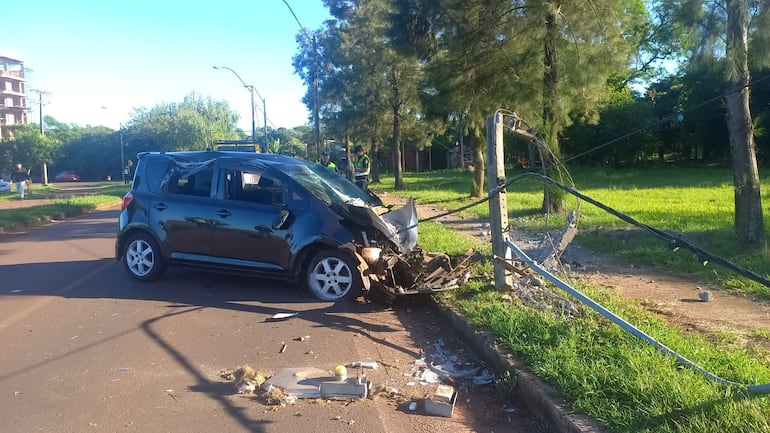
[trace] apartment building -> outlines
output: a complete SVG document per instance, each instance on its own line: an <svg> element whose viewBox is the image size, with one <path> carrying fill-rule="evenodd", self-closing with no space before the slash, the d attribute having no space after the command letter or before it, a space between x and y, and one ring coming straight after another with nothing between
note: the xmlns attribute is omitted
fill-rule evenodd
<svg viewBox="0 0 770 433"><path fill-rule="evenodd" d="M28 124L26 89L26 85L24 73L24 65L22 61L0 55L0 138L5 139L8 135L7 125Z"/></svg>

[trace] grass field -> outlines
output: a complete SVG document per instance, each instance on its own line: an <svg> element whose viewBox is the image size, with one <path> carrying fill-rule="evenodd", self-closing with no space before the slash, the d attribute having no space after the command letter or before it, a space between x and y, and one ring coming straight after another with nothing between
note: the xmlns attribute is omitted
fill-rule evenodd
<svg viewBox="0 0 770 433"><path fill-rule="evenodd" d="M573 407L600 421L611 432L770 432L770 397L748 395L743 388L721 386L682 366L587 308L577 316L567 316L554 309L542 311L516 299L505 303L486 277L475 280L445 299L461 311L477 327L493 334L498 344L514 352L530 370L557 388ZM764 275L768 274L767 255L742 255L732 240L732 186L729 170L716 169L656 169L618 172L576 171L571 174L577 191L651 226L681 233L700 242L700 246ZM735 382L750 384L770 383L770 355L763 349L750 347L727 332L717 335L685 334L611 291L583 286L578 289L667 346L717 375ZM768 297L766 288L703 265L690 254L675 253L655 238L649 237L603 211L568 198L567 209L578 208L581 214L579 243L642 263L664 265L680 272L694 272L728 283L736 290ZM459 171L407 174L401 195L452 209L469 203L470 173ZM533 230L562 227L564 215L543 216L539 211L543 192L543 183L524 179L507 188L510 223ZM424 248L460 254L474 241L456 235L438 223L420 223L420 243ZM382 184L373 186L374 190L394 192L392 178L383 177ZM488 207L486 203L466 211L470 215L487 216ZM491 263L475 271L476 275L491 274ZM489 249L489 245L475 244L476 248ZM762 190L770 192L770 185L765 183Z"/></svg>
<svg viewBox="0 0 770 433"><path fill-rule="evenodd" d="M761 276L770 276L770 255L745 252L734 241L733 218L733 190L731 172L726 168L651 168L644 170L606 171L599 169L578 169L570 174L577 191L640 222L661 230L681 235L690 242L711 253L729 260ZM580 215L577 243L597 251L608 252L634 262L697 275L701 278L749 295L770 299L770 289L715 265L703 266L702 261L686 250L672 251L667 243L591 204L568 195L565 202L566 210L577 209ZM415 197L419 203L431 203L451 209L474 202L469 198L471 173L459 170L431 173L407 173L405 178L406 188L399 194ZM565 223L565 213L546 216L540 211L543 199L543 182L533 177L514 182L506 189L510 225L532 230L559 229ZM468 215L488 217L488 203L482 203L463 212ZM394 192L392 176L383 176L381 184L372 186L376 190ZM764 180L762 186L764 208L770 203L770 181ZM509 179L523 172L512 170L506 173ZM770 230L770 215L766 212L765 226Z"/></svg>

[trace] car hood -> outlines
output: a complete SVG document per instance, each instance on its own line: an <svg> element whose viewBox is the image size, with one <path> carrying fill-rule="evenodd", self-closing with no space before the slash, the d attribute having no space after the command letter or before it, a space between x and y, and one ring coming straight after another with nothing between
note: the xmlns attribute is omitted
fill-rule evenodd
<svg viewBox="0 0 770 433"><path fill-rule="evenodd" d="M373 207L365 207L348 204L336 204L331 207L344 218L358 225L365 227L373 227L389 239L401 254L413 251L417 243L418 233L418 221L417 214L413 199L410 198L405 205L397 209L389 211L379 216Z"/></svg>

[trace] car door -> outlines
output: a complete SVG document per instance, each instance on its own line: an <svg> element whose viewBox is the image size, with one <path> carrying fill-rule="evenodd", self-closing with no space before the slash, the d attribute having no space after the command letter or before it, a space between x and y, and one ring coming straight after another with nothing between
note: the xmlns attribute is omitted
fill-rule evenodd
<svg viewBox="0 0 770 433"><path fill-rule="evenodd" d="M291 215L284 203L286 185L275 175L266 170L233 161L220 167L217 198L214 208L213 241L213 250L217 260L226 265L278 273L282 273L288 268L291 251Z"/></svg>
<svg viewBox="0 0 770 433"><path fill-rule="evenodd" d="M187 167L183 170L172 166L168 175L163 193L156 196L149 210L150 221L161 238L162 244L173 260L182 261L209 261L212 254L213 195L212 181L215 170L210 166Z"/></svg>

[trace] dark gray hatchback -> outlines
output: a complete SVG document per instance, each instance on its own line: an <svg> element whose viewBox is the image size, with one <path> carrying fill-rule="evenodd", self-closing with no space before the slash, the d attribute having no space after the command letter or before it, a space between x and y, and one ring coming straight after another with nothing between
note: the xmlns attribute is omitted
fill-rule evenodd
<svg viewBox="0 0 770 433"><path fill-rule="evenodd" d="M329 301L357 297L368 281L362 277L383 253L407 253L417 245L417 219L413 202L394 211L382 206L381 200L372 193L363 191L347 179L319 165L281 155L232 152L140 153L131 189L124 197L120 214L116 244L116 258L122 262L129 275L137 280L148 281L158 278L169 265L186 265L213 270L250 273L260 277L305 282L315 297Z"/></svg>

